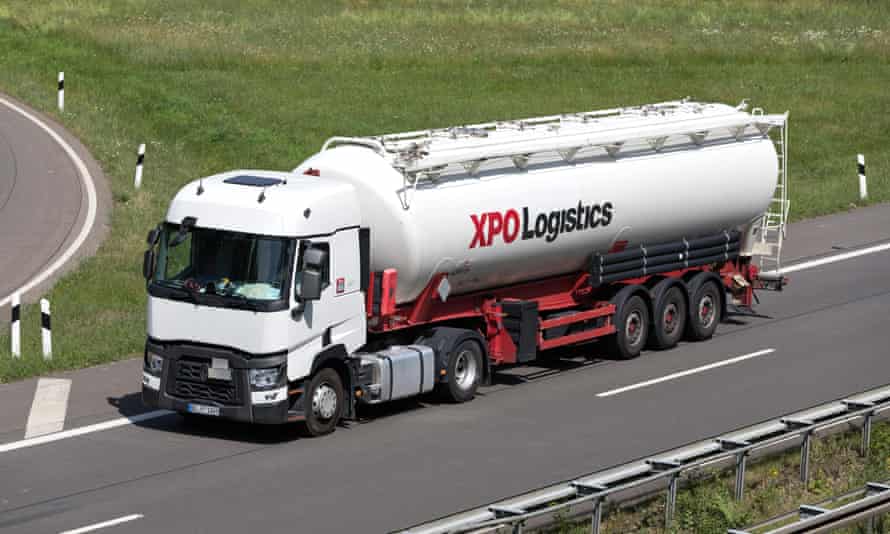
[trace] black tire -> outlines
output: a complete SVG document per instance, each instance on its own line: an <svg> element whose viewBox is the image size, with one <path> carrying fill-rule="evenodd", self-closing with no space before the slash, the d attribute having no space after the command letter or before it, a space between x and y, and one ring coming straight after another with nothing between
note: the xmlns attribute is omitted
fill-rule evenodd
<svg viewBox="0 0 890 534"><path fill-rule="evenodd" d="M686 296L683 288L678 285L672 285L658 295L653 311L652 330L649 337L651 347L658 350L664 350L672 348L680 341L684 334L688 316L687 311Z"/></svg>
<svg viewBox="0 0 890 534"><path fill-rule="evenodd" d="M447 382L437 384L436 389L440 397L449 402L462 403L473 399L483 376L483 351L477 342L467 339L456 346L448 356L447 371Z"/></svg>
<svg viewBox="0 0 890 534"><path fill-rule="evenodd" d="M721 288L711 279L694 286L691 295L686 334L687 339L694 341L702 341L711 338L715 332L720 321L722 301Z"/></svg>
<svg viewBox="0 0 890 534"><path fill-rule="evenodd" d="M344 393L341 378L335 370L330 368L324 368L311 378L306 389L304 402L305 410L305 426L308 435L313 437L328 434L334 431L342 415L345 402ZM335 401L332 409L330 405L331 400Z"/></svg>
<svg viewBox="0 0 890 534"><path fill-rule="evenodd" d="M619 305L614 318L614 322L617 332L607 338L607 347L609 354L618 359L626 360L636 358L645 346L650 328L649 309L644 300L640 296L636 295L629 298Z"/></svg>

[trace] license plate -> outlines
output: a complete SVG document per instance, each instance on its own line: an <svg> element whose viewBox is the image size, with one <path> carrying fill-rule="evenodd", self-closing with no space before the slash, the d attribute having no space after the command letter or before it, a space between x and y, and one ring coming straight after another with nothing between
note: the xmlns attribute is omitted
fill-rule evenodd
<svg viewBox="0 0 890 534"><path fill-rule="evenodd" d="M195 404L187 404L187 412L201 415L214 416L220 416L220 408L218 407Z"/></svg>

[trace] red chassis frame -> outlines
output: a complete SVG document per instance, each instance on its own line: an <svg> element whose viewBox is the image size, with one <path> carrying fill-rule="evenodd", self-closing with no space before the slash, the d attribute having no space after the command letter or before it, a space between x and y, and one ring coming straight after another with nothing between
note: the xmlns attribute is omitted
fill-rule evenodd
<svg viewBox="0 0 890 534"><path fill-rule="evenodd" d="M737 259L714 266L709 265L682 269L669 272L618 281L600 288L593 288L589 283L589 273L575 273L450 297L444 303L439 297L438 288L446 273L440 273L433 277L418 297L412 302L399 305L395 304L395 290L397 283L397 271L393 269L372 273L367 293L368 330L372 333L387 333L430 324L461 320L474 319L480 321L480 332L488 343L488 352L493 365L517 363L517 348L503 323L504 313L501 306L502 301L536 301L539 313L575 309L577 313L555 318L538 320L537 349L544 350L587 341L614 333L615 327L612 320L616 307L609 301L595 298L606 288L630 285L647 285L654 279L687 277L689 273L710 272L716 273L741 305L750 307L753 302L753 291L758 272L757 266ZM599 321L597 325L579 332L549 339L544 339L544 330L587 321ZM381 295L375 295L375 276L380 278L377 290Z"/></svg>

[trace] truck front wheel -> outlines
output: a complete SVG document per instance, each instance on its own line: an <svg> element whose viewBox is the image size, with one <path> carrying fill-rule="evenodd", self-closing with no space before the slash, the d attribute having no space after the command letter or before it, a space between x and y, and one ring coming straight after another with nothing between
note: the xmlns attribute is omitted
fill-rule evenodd
<svg viewBox="0 0 890 534"><path fill-rule="evenodd" d="M320 436L333 432L341 417L344 405L344 395L342 383L339 375L334 369L324 368L312 377L306 390L306 418L305 423L307 431L310 436Z"/></svg>
<svg viewBox="0 0 890 534"><path fill-rule="evenodd" d="M437 388L440 395L448 401L459 403L466 402L473 399L483 374L482 350L474 340L463 340L449 355L447 370L447 382L438 384Z"/></svg>

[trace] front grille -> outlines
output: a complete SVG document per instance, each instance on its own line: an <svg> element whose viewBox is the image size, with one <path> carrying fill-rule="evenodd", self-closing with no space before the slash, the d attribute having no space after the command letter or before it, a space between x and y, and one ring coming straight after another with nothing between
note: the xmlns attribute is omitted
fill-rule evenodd
<svg viewBox="0 0 890 534"><path fill-rule="evenodd" d="M238 386L238 370L232 370L232 381L220 381L207 378L207 368L210 362L203 359L183 358L172 362L172 369L171 378L168 382L167 389L168 394L185 400L206 401L220 404L235 405L240 404L241 399L239 394L240 390Z"/></svg>
<svg viewBox="0 0 890 534"><path fill-rule="evenodd" d="M174 395L191 400L206 400L224 404L233 404L237 403L237 395L234 387L216 384L204 384L181 381L177 381Z"/></svg>
<svg viewBox="0 0 890 534"><path fill-rule="evenodd" d="M203 382L204 370L206 368L206 364L194 361L184 360L180 360L177 366L176 379Z"/></svg>

